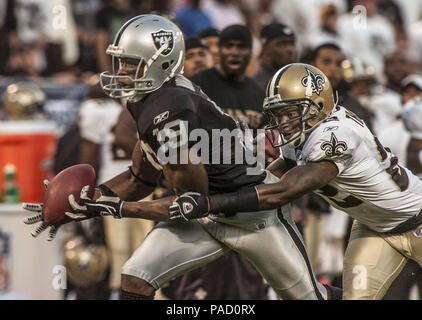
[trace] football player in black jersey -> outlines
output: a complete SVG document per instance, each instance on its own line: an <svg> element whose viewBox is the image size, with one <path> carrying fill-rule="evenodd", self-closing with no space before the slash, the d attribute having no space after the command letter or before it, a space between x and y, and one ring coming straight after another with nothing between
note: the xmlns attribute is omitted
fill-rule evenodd
<svg viewBox="0 0 422 320"><path fill-rule="evenodd" d="M177 26L168 20L156 15L140 15L124 24L107 50L113 58L113 73L104 72L101 76L103 89L110 97L127 99L129 110L137 123L139 140L133 151L132 165L128 170L96 188L93 198L88 197L88 186L81 190L81 202L77 203L71 194L69 200L74 212L66 214L77 221L100 215L111 215L117 218L128 217L149 219L161 222L156 225L122 268L121 299L153 299L156 290L171 279L216 259L230 250L234 250L249 259L279 296L284 299L327 299L327 288L316 281L301 237L291 217L290 204L279 209L256 212L233 212L229 215L210 215L206 217L191 215L188 210L195 205L186 197L179 204L184 210L169 210L169 206L178 199L170 197L154 201L136 202L152 192L162 172L177 195L190 191L211 194L226 192L238 192L241 198L241 190L260 184L279 180L269 172L262 170L252 175L247 160L237 161L238 152L245 152L237 135L231 136L228 151L226 140L213 139L215 131L236 132L236 122L226 114L195 85L183 76L184 46L183 34ZM258 200L246 197L241 200L244 208ZM203 143L201 149L196 150L198 137ZM52 226L50 232L54 236L57 228ZM43 222L38 231L48 226ZM172 150L179 151L172 156ZM208 155L204 152L211 147Z"/></svg>

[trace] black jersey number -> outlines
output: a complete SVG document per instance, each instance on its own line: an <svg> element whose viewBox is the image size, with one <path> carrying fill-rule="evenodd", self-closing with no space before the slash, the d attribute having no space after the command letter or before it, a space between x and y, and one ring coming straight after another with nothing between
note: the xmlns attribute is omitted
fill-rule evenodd
<svg viewBox="0 0 422 320"><path fill-rule="evenodd" d="M338 195L338 190L330 185L327 185L315 191L325 196L340 207L345 209L348 208L355 207L363 203L361 200L351 195L348 196L343 199L338 199L334 198Z"/></svg>
<svg viewBox="0 0 422 320"><path fill-rule="evenodd" d="M406 190L409 185L409 178L406 172L398 163L398 158L395 156L390 156L390 166L385 170L391 177L393 181L398 187L402 191ZM388 154L392 151L386 147L384 148L378 139L374 137L375 144L378 152L380 156L381 162L383 162L388 158Z"/></svg>

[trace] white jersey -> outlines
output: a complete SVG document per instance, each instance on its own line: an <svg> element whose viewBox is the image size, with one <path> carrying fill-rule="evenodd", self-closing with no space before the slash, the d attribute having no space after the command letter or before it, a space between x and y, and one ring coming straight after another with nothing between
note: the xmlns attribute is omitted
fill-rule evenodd
<svg viewBox="0 0 422 320"><path fill-rule="evenodd" d="M347 213L375 231L380 232L389 231L401 223L418 214L422 207L422 181L406 168L398 165L398 159L392 154L388 148L384 148L363 122L352 113L343 107L337 106L331 116L312 131L301 149L294 149L284 145L281 150L288 166L290 160L299 165L326 160L333 162L338 167L338 175L327 185L316 191L333 206Z"/></svg>
<svg viewBox="0 0 422 320"><path fill-rule="evenodd" d="M100 151L100 159L101 169L100 167L97 183L100 184L110 179L120 173L126 170L131 163L131 159L122 159L118 149L114 145L114 140L113 127L118 123L119 116L123 109L121 105L112 99L91 99L82 103L79 113L80 118L79 123L81 137L101 146Z"/></svg>

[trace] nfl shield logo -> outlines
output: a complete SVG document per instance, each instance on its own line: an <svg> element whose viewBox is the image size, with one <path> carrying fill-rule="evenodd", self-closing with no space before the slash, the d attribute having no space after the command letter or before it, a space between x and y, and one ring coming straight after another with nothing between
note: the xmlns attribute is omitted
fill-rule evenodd
<svg viewBox="0 0 422 320"><path fill-rule="evenodd" d="M191 203L185 202L183 204L184 211L187 213L191 212L193 208L193 205Z"/></svg>
<svg viewBox="0 0 422 320"><path fill-rule="evenodd" d="M420 238L418 237L422 237L422 229L418 228L419 229L415 229L413 232L414 236Z"/></svg>
<svg viewBox="0 0 422 320"><path fill-rule="evenodd" d="M159 31L151 34L154 42L155 47L158 49L165 45L166 47L162 52L161 54L165 56L169 54L173 49L174 43L174 39L173 32L169 31L161 30Z"/></svg>

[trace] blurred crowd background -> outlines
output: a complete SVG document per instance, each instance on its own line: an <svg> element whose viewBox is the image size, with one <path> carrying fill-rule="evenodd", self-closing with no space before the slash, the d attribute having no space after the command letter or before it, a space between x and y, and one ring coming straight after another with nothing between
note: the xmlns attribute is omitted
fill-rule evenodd
<svg viewBox="0 0 422 320"><path fill-rule="evenodd" d="M136 141L136 127L125 111L123 102L107 99L98 84L100 72L111 69L111 62L105 51L124 22L138 14L153 13L167 16L180 26L186 37L185 75L200 84L204 91L220 105L218 92L211 91L217 87L213 72L227 76L233 73L236 77L228 77L223 84L238 96L254 91L257 106L245 106L241 100L230 101L233 105L221 106L234 116L243 115L251 127L263 127L259 115L266 84L276 70L292 62L304 62L314 64L327 75L338 94L339 103L350 109L365 121L384 146L388 146L398 157L401 164L408 165L415 173L422 174L422 166L408 150L412 135L403 123L402 116L404 108L422 93L422 1L418 0L50 0L0 0L0 154L9 140L2 140L2 135L20 131L18 121L41 121L43 130L53 123L54 149L49 151L52 161L43 161L43 167L50 177L72 164L89 162L96 168L99 182L105 181L128 165L131 149ZM74 250L87 243L101 245L111 252L107 259L98 254L93 266L104 265L103 272L93 272L98 276L86 279L75 271L65 298L109 299L119 286L119 268L153 225L148 222L120 223L118 228L105 219L68 230L69 236L62 235L64 252ZM341 286L342 259L352 220L312 195L308 195L293 204L295 219L303 233L314 269L320 281ZM171 284L163 294L162 298L236 298L245 296L214 296L200 278L208 273L204 270L191 277ZM422 299L417 284L421 281L420 267L409 263L387 294L386 299ZM218 37L228 29L239 35L244 33L239 25L248 30L251 42L241 35L234 39L242 41L237 58L231 59ZM276 299L264 283L264 294L246 298ZM253 283L258 278L247 269L243 274L238 260L235 267ZM168 192L164 182L150 198L158 198ZM277 156L277 151L267 147L267 162ZM239 87L236 83L245 79L254 83ZM123 235L120 240L108 241L110 236Z"/></svg>

